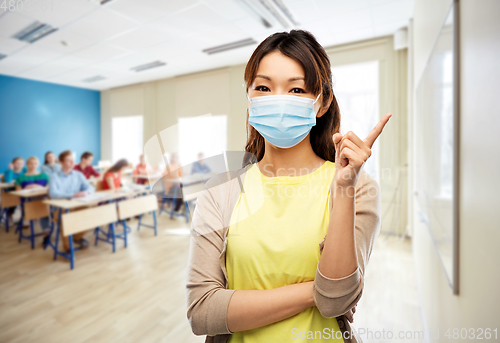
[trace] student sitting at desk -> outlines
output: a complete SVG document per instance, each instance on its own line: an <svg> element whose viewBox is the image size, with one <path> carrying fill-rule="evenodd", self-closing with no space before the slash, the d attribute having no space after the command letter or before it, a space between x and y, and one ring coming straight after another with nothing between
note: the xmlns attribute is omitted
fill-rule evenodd
<svg viewBox="0 0 500 343"><path fill-rule="evenodd" d="M81 157L81 161L79 165L75 165L74 169L83 173L88 180L91 176L98 177L100 176L99 172L98 172L92 167L93 155L91 152L84 152Z"/></svg>
<svg viewBox="0 0 500 343"><path fill-rule="evenodd" d="M4 182L6 183L10 183L14 181L19 176L24 174L27 170L26 166L24 164L24 159L21 157L17 157L13 159L12 163L10 163L7 170L4 174Z"/></svg>
<svg viewBox="0 0 500 343"><path fill-rule="evenodd" d="M20 176L24 174L27 170L24 164L24 159L20 157L17 157L13 159L12 163L9 164L8 169L4 174L4 182L9 183L13 182ZM16 207L12 207L8 209L7 214L9 218L9 222L13 223L13 215L15 211Z"/></svg>
<svg viewBox="0 0 500 343"><path fill-rule="evenodd" d="M47 186L49 182L49 177L45 173L37 171L39 163L38 157L33 156L27 159L27 172L19 177L15 180L15 186L16 190L42 188ZM45 217L40 219L40 223L42 228L44 232L46 232L44 240L48 239L48 229L50 229L49 217Z"/></svg>
<svg viewBox="0 0 500 343"><path fill-rule="evenodd" d="M147 175L148 167L145 161L144 155L139 156L140 162L133 171L133 175ZM143 178L137 178L136 181L137 184L143 184L147 183L147 179Z"/></svg>
<svg viewBox="0 0 500 343"><path fill-rule="evenodd" d="M45 173L37 171L39 163L38 157L33 156L27 159L27 171L25 174L21 175L16 178L15 183L16 190L38 188L42 188L48 185L49 181L49 177Z"/></svg>
<svg viewBox="0 0 500 343"><path fill-rule="evenodd" d="M183 170L177 153L172 153L170 158L169 163L163 175L165 193L167 198L176 199L175 204L174 212L178 212L183 204L181 186L180 182L175 182L175 180L183 176Z"/></svg>
<svg viewBox="0 0 500 343"><path fill-rule="evenodd" d="M71 151L67 150L62 152L59 156L59 160L61 165L61 170L50 175L49 190L49 195L51 199L59 199L64 198L69 199L73 198L84 197L94 192L93 188L82 173L73 169L74 165L74 159ZM88 247L88 242L83 237L86 232L83 232L73 235L73 240L78 243L79 243L82 248ZM69 242L68 238L61 235L64 249L64 251L69 251Z"/></svg>
<svg viewBox="0 0 500 343"><path fill-rule="evenodd" d="M204 154L200 152L198 155L198 161L194 162L193 164L191 173L194 174L199 174L210 173L211 171L207 164L205 164L203 160L204 158Z"/></svg>
<svg viewBox="0 0 500 343"><path fill-rule="evenodd" d="M113 189L117 189L121 187L121 174L128 166L128 162L124 159L120 159L104 174L103 179L103 189L106 190Z"/></svg>
<svg viewBox="0 0 500 343"><path fill-rule="evenodd" d="M45 154L44 163L41 167L41 172L45 173L45 174L49 175L54 172L60 171L61 170L61 166L58 162L56 156L52 151L49 151Z"/></svg>

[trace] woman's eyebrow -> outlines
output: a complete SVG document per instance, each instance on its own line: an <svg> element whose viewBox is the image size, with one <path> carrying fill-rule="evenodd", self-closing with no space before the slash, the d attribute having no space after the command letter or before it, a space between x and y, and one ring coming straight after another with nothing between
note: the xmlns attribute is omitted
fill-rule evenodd
<svg viewBox="0 0 500 343"><path fill-rule="evenodd" d="M299 80L305 80L304 77L293 77L289 79L288 82L291 82ZM263 78L267 80L271 81L271 78L269 76L263 75L256 75L256 78Z"/></svg>

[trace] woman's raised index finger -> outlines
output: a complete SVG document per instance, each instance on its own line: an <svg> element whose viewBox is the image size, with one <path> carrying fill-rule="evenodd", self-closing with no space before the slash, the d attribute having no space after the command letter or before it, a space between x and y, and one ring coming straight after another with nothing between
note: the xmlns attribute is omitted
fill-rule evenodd
<svg viewBox="0 0 500 343"><path fill-rule="evenodd" d="M367 145L371 149L375 141L379 136L382 133L383 129L392 115L391 113L387 113L372 130L364 140Z"/></svg>

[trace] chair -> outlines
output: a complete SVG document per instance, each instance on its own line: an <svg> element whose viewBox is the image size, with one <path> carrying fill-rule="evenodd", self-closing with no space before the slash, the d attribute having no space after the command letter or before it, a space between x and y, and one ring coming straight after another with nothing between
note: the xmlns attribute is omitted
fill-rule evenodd
<svg viewBox="0 0 500 343"><path fill-rule="evenodd" d="M17 196L10 194L9 192L3 191L0 198L0 222L4 221L6 228L6 232L9 232L9 219L8 212L9 208L19 206L20 204L20 198Z"/></svg>
<svg viewBox="0 0 500 343"><path fill-rule="evenodd" d="M157 234L157 220L156 211L158 210L158 206L157 197L154 195L148 195L135 198L118 202L119 220L123 222L124 229L126 226L126 219L139 215L139 220L137 230L140 230L141 225L148 227L153 228L156 236ZM153 212L154 225L149 225L141 223L142 218L143 214L148 213ZM125 248L127 245L127 233L125 228L123 234L119 234L124 236Z"/></svg>
<svg viewBox="0 0 500 343"><path fill-rule="evenodd" d="M190 203L195 202L199 194L202 190L204 186L204 182L199 182L195 183L186 185L183 185L182 190L183 197L182 200L184 201L185 211L186 222L189 222L190 215L189 206ZM172 206L172 210L173 212L173 208Z"/></svg>
<svg viewBox="0 0 500 343"><path fill-rule="evenodd" d="M116 204L112 203L93 208L62 214L62 235L68 237L70 248L70 252L68 257L70 260L71 269L74 269L74 252L80 248L75 249L73 246L73 234L75 234L95 228L100 229L101 226L108 225L111 232L113 252L116 252L115 229L114 223L118 220L116 208ZM56 236L56 247L58 242Z"/></svg>
<svg viewBox="0 0 500 343"><path fill-rule="evenodd" d="M98 180L96 183L96 189L94 190L99 191L105 190L104 189L103 184L103 180Z"/></svg>
<svg viewBox="0 0 500 343"><path fill-rule="evenodd" d="M35 245L35 237L45 234L43 232L34 234L34 220L42 218L49 217L50 213L49 205L43 203L43 200L38 200L36 201L24 202L24 219L30 221L30 235L25 236L22 229L19 230L19 238L18 240L20 244L23 239L27 239L31 241L31 248L34 249Z"/></svg>

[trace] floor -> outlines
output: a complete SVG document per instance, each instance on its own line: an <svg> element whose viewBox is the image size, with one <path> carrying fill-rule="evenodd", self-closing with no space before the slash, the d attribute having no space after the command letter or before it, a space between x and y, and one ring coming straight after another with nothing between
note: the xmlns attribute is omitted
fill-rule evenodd
<svg viewBox="0 0 500 343"><path fill-rule="evenodd" d="M103 242L76 253L75 269L70 271L68 262L59 256L56 262L50 250L43 251L39 237L35 250L31 250L27 240L19 244L12 230L9 234L0 228L0 342L154 342L204 342L204 337L193 335L186 317L184 285L189 239L188 225L180 218L171 220L164 214L159 217L159 233L155 238L152 229L142 228L138 233L132 221L133 232L130 236L129 246L126 250L121 243L115 254L111 253L111 246ZM354 324L360 334L360 327L372 331L372 337L362 334L363 342L387 342L383 337L376 338L376 331L391 330L396 334L401 330L421 330L420 312L417 300L410 241L382 235L378 239L366 275L365 290L355 315ZM410 339L403 342L424 342ZM151 216L144 221L153 221Z"/></svg>

